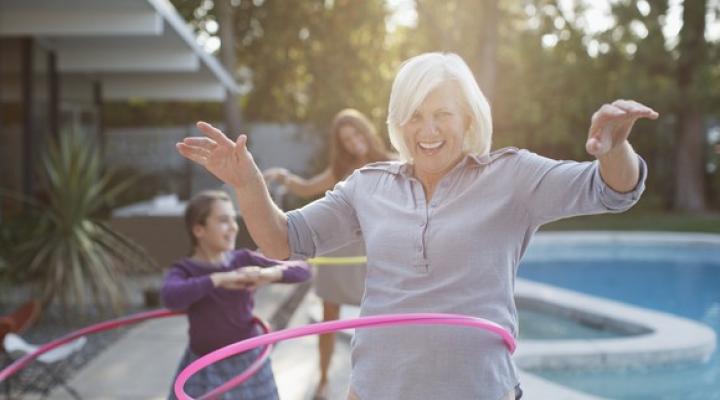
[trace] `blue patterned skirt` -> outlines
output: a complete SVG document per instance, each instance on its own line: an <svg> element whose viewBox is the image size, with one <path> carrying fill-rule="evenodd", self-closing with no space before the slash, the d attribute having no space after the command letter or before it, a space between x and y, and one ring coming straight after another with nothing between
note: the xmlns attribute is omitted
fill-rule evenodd
<svg viewBox="0 0 720 400"><path fill-rule="evenodd" d="M185 385L185 392L192 397L196 398L206 393L245 371L258 357L263 349L256 348L217 362L199 371L188 380ZM279 398L269 358L258 371L246 381L220 397L222 399L258 400L278 400ZM187 348L171 385L169 400L177 400L172 386L180 372L200 357Z"/></svg>

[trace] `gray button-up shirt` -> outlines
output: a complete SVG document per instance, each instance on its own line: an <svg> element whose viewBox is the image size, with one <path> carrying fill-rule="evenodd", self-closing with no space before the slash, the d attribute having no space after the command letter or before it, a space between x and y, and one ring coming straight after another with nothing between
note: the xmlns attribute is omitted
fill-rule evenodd
<svg viewBox="0 0 720 400"><path fill-rule="evenodd" d="M540 225L558 219L577 215L624 211L635 203L644 189L646 166L640 158L641 180L632 192L622 194L614 191L602 181L597 162L555 161L524 150L506 148L484 156L468 155L441 180L430 202L426 201L422 185L412 174L412 165L399 162L375 163L360 169L320 199L298 210L288 213L289 239L293 257L305 258L329 251L361 236L365 238L368 261L365 293L361 305L361 315L419 312L438 312L471 315L494 321L516 335L518 323L513 294L517 268L531 238ZM433 326L406 326L357 330L353 340L351 385L362 400L499 399L517 384L517 375L511 356L499 337L483 331L465 327Z"/></svg>

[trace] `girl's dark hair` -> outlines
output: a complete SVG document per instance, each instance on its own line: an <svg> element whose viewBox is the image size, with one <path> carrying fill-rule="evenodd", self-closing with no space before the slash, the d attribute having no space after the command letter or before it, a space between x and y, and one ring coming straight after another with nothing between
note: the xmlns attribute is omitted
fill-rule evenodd
<svg viewBox="0 0 720 400"><path fill-rule="evenodd" d="M335 179L339 180L343 179L355 169L359 167L358 162L355 156L347 152L339 136L340 129L347 125L351 126L366 139L369 149L366 163L388 160L388 154L385 144L379 136L373 125L365 115L359 111L354 109L345 109L336 114L330 129L330 138L331 142L329 159L332 171Z"/></svg>
<svg viewBox="0 0 720 400"><path fill-rule="evenodd" d="M207 219L212 209L214 202L219 201L223 201L232 202L229 196L226 192L218 190L210 190L208 191L203 191L197 194L190 199L187 204L184 217L185 225L191 244L191 249L194 249L197 245L197 239L193 232L193 227L197 225L205 225Z"/></svg>

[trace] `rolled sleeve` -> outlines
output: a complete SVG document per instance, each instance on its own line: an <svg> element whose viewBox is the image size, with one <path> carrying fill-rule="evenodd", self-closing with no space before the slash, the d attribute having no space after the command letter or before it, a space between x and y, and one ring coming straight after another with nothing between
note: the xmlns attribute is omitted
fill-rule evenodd
<svg viewBox="0 0 720 400"><path fill-rule="evenodd" d="M215 287L209 275L197 276L191 276L182 268L177 266L173 266L166 276L161 291L161 299L166 308L173 310L185 310L211 292Z"/></svg>
<svg viewBox="0 0 720 400"><path fill-rule="evenodd" d="M647 176L647 166L645 160L638 155L639 171L639 177L638 182L635 188L628 192L620 192L616 191L603 180L601 175L599 166L595 166L594 181L601 202L609 212L622 212L627 210L637 203L641 195L645 189L645 183Z"/></svg>
<svg viewBox="0 0 720 400"><path fill-rule="evenodd" d="M291 252L290 259L303 259L313 257L317 254L324 254L339 248L350 242L358 240L361 236L360 228L353 204L353 194L359 178L359 174L354 174L345 181L338 183L332 191L328 191L325 196L299 209L288 213L288 236Z"/></svg>
<svg viewBox="0 0 720 400"><path fill-rule="evenodd" d="M290 259L304 259L314 257L316 253L316 249L313 238L313 233L303 216L301 210L295 210L287 213L288 221L288 235L291 252Z"/></svg>
<svg viewBox="0 0 720 400"><path fill-rule="evenodd" d="M591 162L559 161L549 159L524 150L519 161L521 169L518 180L522 183L520 191L520 198L526 198L527 209L533 226L537 226L560 219L581 215L622 212L633 206L639 199L644 189L648 169L643 159L638 156L640 173L638 183L632 191L625 193L617 192L605 183L600 174L599 162L596 160Z"/></svg>

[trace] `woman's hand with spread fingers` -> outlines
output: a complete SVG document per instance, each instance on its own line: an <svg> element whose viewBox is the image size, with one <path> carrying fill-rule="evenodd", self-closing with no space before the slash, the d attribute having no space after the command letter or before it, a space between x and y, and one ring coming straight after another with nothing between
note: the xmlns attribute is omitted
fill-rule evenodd
<svg viewBox="0 0 720 400"><path fill-rule="evenodd" d="M240 135L234 143L220 130L205 122L198 122L197 127L207 137L192 137L186 138L181 142L176 144L177 149L181 155L204 167L223 182L235 187L242 187L255 175L257 170L252 156L246 147L247 135Z"/></svg>

